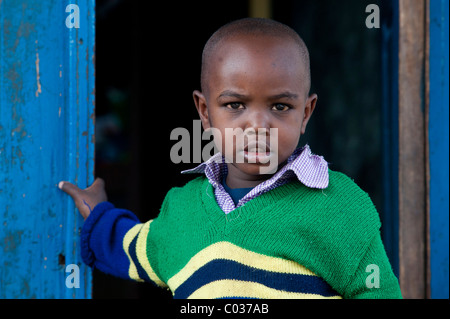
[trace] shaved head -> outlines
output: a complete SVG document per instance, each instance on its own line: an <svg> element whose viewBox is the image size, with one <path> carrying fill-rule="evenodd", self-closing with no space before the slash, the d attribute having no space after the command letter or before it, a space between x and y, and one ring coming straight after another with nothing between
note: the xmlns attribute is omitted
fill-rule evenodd
<svg viewBox="0 0 450 319"><path fill-rule="evenodd" d="M201 90L206 93L208 90L209 75L213 66L211 61L214 55L227 41L240 36L260 37L273 37L279 39L285 39L294 43L298 49L299 55L304 65L305 90L308 95L311 83L310 74L310 66L308 50L304 42L294 30L283 24L273 20L261 18L245 18L234 21L227 24L218 29L210 38L205 45L202 56L201 77Z"/></svg>

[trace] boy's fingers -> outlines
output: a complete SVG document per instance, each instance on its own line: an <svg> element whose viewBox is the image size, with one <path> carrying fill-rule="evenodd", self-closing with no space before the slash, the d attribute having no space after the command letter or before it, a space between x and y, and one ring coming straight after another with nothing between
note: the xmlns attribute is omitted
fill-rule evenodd
<svg viewBox="0 0 450 319"><path fill-rule="evenodd" d="M67 182L61 181L58 185L58 186L61 190L65 192L69 195L70 195L74 200L77 196L81 191L82 190L75 185L69 182Z"/></svg>

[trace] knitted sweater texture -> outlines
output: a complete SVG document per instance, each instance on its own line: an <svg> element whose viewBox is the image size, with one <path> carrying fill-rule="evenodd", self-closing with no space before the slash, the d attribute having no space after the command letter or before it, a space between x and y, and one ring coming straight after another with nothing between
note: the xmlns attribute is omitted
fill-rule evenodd
<svg viewBox="0 0 450 319"><path fill-rule="evenodd" d="M85 262L103 271L120 277L153 282L172 291L175 298L401 298L398 282L391 269L379 234L380 222L376 209L367 194L345 175L329 170L330 185L326 190L310 189L296 180L261 195L226 215L220 208L215 200L213 187L204 176L194 179L183 187L171 189L164 200L159 216L155 219L142 224L128 211L115 209L110 203L99 204L87 219L82 231L82 255Z"/></svg>

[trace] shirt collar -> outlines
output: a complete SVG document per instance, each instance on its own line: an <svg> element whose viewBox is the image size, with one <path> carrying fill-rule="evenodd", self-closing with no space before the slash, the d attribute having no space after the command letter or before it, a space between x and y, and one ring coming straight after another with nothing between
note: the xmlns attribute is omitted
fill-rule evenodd
<svg viewBox="0 0 450 319"><path fill-rule="evenodd" d="M306 144L304 147L296 149L289 157L286 164L273 175L269 180L277 181L288 177L294 173L298 180L306 186L312 188L324 189L328 187L329 180L328 171L328 164L322 156L312 154L309 145ZM181 174L190 173L204 173L210 182L215 187L221 183L222 178L228 171L225 159L221 153L217 153L211 157L211 158L192 169L182 171Z"/></svg>

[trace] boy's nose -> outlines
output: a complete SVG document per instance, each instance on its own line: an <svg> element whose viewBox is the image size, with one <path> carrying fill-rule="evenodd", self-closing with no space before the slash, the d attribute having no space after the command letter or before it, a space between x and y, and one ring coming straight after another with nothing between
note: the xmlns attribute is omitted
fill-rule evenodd
<svg viewBox="0 0 450 319"><path fill-rule="evenodd" d="M268 115L263 112L249 112L248 117L247 115L244 131L249 132L248 134L252 134L251 131L254 134L268 134L268 132L270 128L270 120ZM265 131L263 130L258 130L261 129L266 129Z"/></svg>

